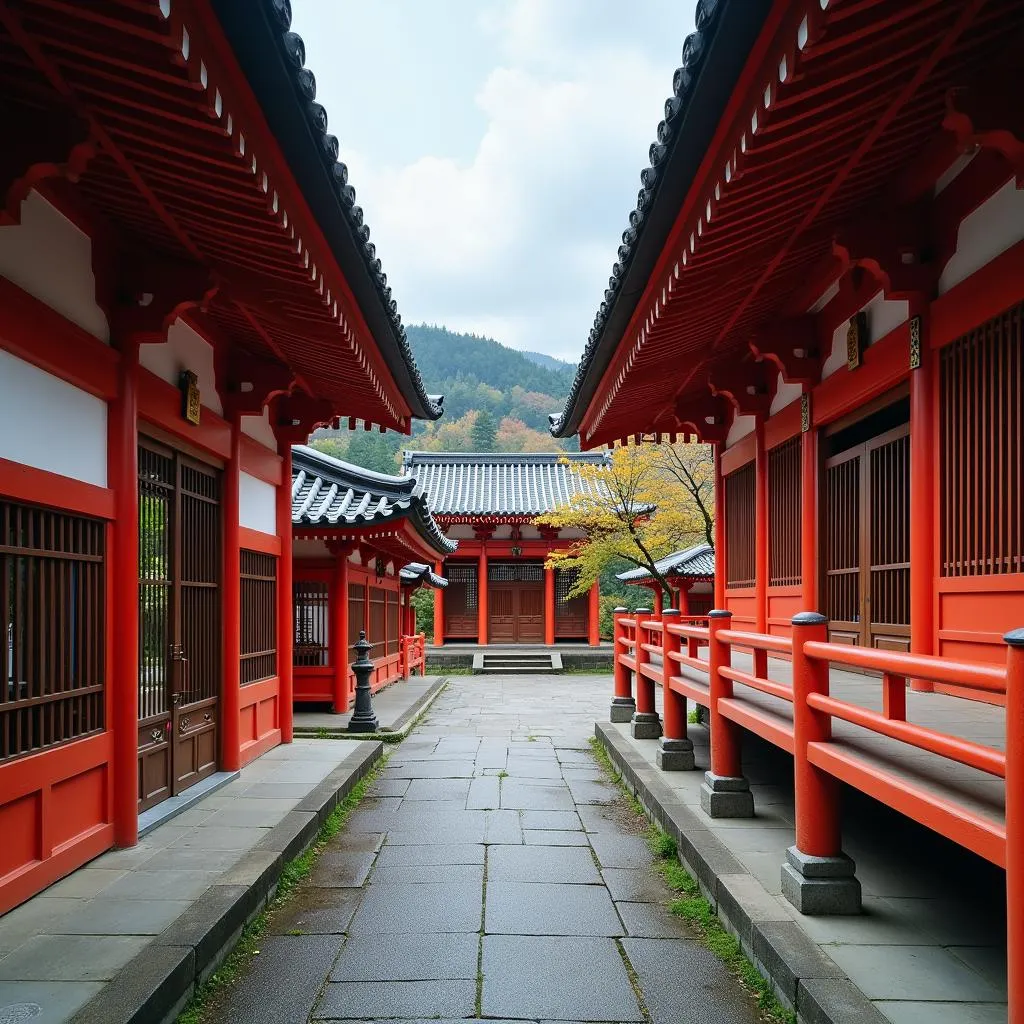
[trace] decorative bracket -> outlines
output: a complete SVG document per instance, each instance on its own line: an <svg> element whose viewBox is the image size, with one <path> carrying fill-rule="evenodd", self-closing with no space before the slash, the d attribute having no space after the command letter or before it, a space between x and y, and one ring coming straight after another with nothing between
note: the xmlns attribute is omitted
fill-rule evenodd
<svg viewBox="0 0 1024 1024"><path fill-rule="evenodd" d="M773 322L760 329L748 345L757 361L768 361L778 368L785 383L813 386L820 380L821 363L815 321L812 316L807 315Z"/></svg>
<svg viewBox="0 0 1024 1024"><path fill-rule="evenodd" d="M769 373L764 363L750 360L724 369L716 368L709 377L709 387L712 395L725 397L732 405L738 415L749 415L764 419L769 415L775 375Z"/></svg>
<svg viewBox="0 0 1024 1024"><path fill-rule="evenodd" d="M330 402L324 399L316 399L304 392L297 391L290 394L280 395L274 400L271 418L275 435L281 445L305 444L313 430L334 420L335 414Z"/></svg>
<svg viewBox="0 0 1024 1024"><path fill-rule="evenodd" d="M681 432L693 432L703 443L725 443L733 416L733 409L731 404L725 397L706 392L695 399L676 401L675 414Z"/></svg>
<svg viewBox="0 0 1024 1024"><path fill-rule="evenodd" d="M946 96L946 112L942 127L953 133L960 147L965 151L978 147L995 150L1004 156L1014 170L1018 187L1024 183L1024 117L1019 100L1020 90L1020 78L1019 65L1001 67L992 72L980 85L951 89Z"/></svg>
<svg viewBox="0 0 1024 1024"><path fill-rule="evenodd" d="M264 408L272 399L289 394L294 386L294 376L289 368L275 361L247 355L240 355L234 348L227 359L226 384L221 395L226 416L261 416Z"/></svg>

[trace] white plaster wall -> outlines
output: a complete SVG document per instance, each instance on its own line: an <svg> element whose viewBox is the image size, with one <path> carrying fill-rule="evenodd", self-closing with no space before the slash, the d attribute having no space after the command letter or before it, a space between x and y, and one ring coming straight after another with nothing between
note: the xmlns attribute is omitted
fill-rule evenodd
<svg viewBox="0 0 1024 1024"><path fill-rule="evenodd" d="M301 538L293 540L293 557L300 559L313 559L332 558L331 554L325 542L320 540Z"/></svg>
<svg viewBox="0 0 1024 1024"><path fill-rule="evenodd" d="M904 300L885 300L881 291L861 309L867 316L867 327L869 346L880 340L907 320L909 315L909 304ZM840 324L833 334L831 351L822 369L822 378L825 379L847 364L846 338L849 325L848 320Z"/></svg>
<svg viewBox="0 0 1024 1024"><path fill-rule="evenodd" d="M730 448L747 435L753 432L755 425L755 417L751 416L735 416L726 439L726 448Z"/></svg>
<svg viewBox="0 0 1024 1024"><path fill-rule="evenodd" d="M534 526L522 525L520 528L520 535L523 540L534 540L540 538L540 530Z"/></svg>
<svg viewBox="0 0 1024 1024"><path fill-rule="evenodd" d="M797 383L788 384L783 382L781 372L779 372L775 395L770 406L770 415L773 415L799 399L802 392L802 386Z"/></svg>
<svg viewBox="0 0 1024 1024"><path fill-rule="evenodd" d="M445 528L445 534L451 539L474 539L475 536L472 525L454 524Z"/></svg>
<svg viewBox="0 0 1024 1024"><path fill-rule="evenodd" d="M261 417L249 416L243 416L240 421L242 433L262 444L269 449L275 452L277 451L277 442L270 421L269 409L265 408Z"/></svg>
<svg viewBox="0 0 1024 1024"><path fill-rule="evenodd" d="M107 487L107 406L105 402L0 349L0 457L19 463L103 487Z"/></svg>
<svg viewBox="0 0 1024 1024"><path fill-rule="evenodd" d="M273 485L243 472L240 474L239 511L239 524L244 527L273 535L277 534L276 499L276 489Z"/></svg>
<svg viewBox="0 0 1024 1024"><path fill-rule="evenodd" d="M959 229L956 252L945 268L940 278L938 292L943 294L978 270L1024 237L1024 191L1018 190L1012 179L963 221Z"/></svg>
<svg viewBox="0 0 1024 1024"><path fill-rule="evenodd" d="M140 349L140 364L163 380L178 387L182 370L191 370L198 375L202 405L221 415L223 411L221 400L216 388L216 378L213 347L181 320L177 319L168 331L168 339L166 343L142 345Z"/></svg>
<svg viewBox="0 0 1024 1024"><path fill-rule="evenodd" d="M35 191L31 191L21 204L21 223L0 228L0 274L103 342L109 343L109 328L104 314L96 303L90 239Z"/></svg>

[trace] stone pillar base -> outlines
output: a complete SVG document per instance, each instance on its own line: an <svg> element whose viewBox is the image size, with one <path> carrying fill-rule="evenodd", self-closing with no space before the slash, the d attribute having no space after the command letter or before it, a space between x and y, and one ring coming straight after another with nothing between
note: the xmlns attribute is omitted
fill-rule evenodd
<svg viewBox="0 0 1024 1024"><path fill-rule="evenodd" d="M635 700L630 697L614 697L611 704L610 715L610 721L613 723L625 723L631 721L635 712Z"/></svg>
<svg viewBox="0 0 1024 1024"><path fill-rule="evenodd" d="M861 886L855 875L855 862L844 854L832 857L817 857L804 854L794 845L787 850L787 860L781 870L782 894L803 914L814 916L837 915L854 915L861 913Z"/></svg>
<svg viewBox="0 0 1024 1024"><path fill-rule="evenodd" d="M647 713L635 712L631 720L631 737L638 739L658 739L662 734L661 720L656 713Z"/></svg>
<svg viewBox="0 0 1024 1024"><path fill-rule="evenodd" d="M695 764L692 741L688 738L676 739L670 739L662 737L656 755L656 764L662 771L687 771L694 770Z"/></svg>
<svg viewBox="0 0 1024 1024"><path fill-rule="evenodd" d="M709 771L705 773L704 782L700 791L701 807L711 818L748 818L754 816L754 803L748 780L744 777L718 776Z"/></svg>

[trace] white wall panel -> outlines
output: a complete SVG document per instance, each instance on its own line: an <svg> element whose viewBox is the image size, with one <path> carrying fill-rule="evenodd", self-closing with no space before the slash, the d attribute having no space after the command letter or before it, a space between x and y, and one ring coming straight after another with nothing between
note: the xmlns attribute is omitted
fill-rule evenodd
<svg viewBox="0 0 1024 1024"><path fill-rule="evenodd" d="M105 402L0 349L0 457L9 460L103 487L107 487L107 406Z"/></svg>
<svg viewBox="0 0 1024 1024"><path fill-rule="evenodd" d="M198 375L202 405L221 415L224 410L217 390L213 347L179 318L169 329L167 343L141 345L140 362L142 366L166 382L178 387L182 370L191 370Z"/></svg>
<svg viewBox="0 0 1024 1024"><path fill-rule="evenodd" d="M727 436L726 443L726 448L730 448L743 438L754 431L755 425L755 417L751 416L735 416Z"/></svg>
<svg viewBox="0 0 1024 1024"><path fill-rule="evenodd" d="M860 310L866 313L869 346L880 340L907 320L909 315L909 304L904 300L885 300L881 291ZM827 378L847 364L847 333L850 321L844 321L834 331L831 351L822 368L822 379Z"/></svg>
<svg viewBox="0 0 1024 1024"><path fill-rule="evenodd" d="M22 203L20 223L0 228L0 274L100 340L109 344L109 329L104 313L95 302L95 280L92 268L91 239L33 190Z"/></svg>
<svg viewBox="0 0 1024 1024"><path fill-rule="evenodd" d="M770 406L770 415L773 415L799 399L802 392L802 385L795 383L788 384L782 381L781 371L778 377L775 395Z"/></svg>
<svg viewBox="0 0 1024 1024"><path fill-rule="evenodd" d="M240 507L239 522L241 526L272 535L277 533L276 518L276 487L244 472L240 474Z"/></svg>
<svg viewBox="0 0 1024 1024"><path fill-rule="evenodd" d="M959 230L956 253L945 267L939 283L939 295L943 294L1024 238L1024 192L1016 188L1014 180L1010 180L998 191L962 222Z"/></svg>
<svg viewBox="0 0 1024 1024"><path fill-rule="evenodd" d="M272 451L277 452L277 442L270 421L269 409L265 408L261 417L249 416L243 416L240 421L242 433L259 442Z"/></svg>

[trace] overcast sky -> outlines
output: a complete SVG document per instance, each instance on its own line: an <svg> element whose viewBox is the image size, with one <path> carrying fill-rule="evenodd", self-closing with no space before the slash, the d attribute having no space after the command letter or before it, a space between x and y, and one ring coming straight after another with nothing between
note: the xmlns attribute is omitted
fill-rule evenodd
<svg viewBox="0 0 1024 1024"><path fill-rule="evenodd" d="M426 322L489 335L510 346L546 352L576 362L584 345L628 219L686 35L693 30L693 1L681 0L292 0L294 30L301 33L329 120L405 322Z"/></svg>

